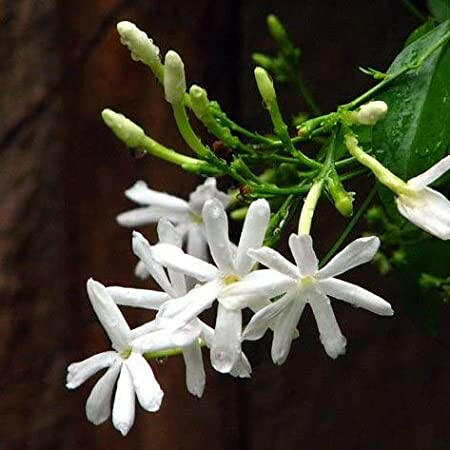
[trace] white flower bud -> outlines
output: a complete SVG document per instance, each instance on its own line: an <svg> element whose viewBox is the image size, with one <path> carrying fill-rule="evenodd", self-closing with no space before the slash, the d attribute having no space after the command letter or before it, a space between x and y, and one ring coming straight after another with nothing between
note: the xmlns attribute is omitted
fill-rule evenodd
<svg viewBox="0 0 450 450"><path fill-rule="evenodd" d="M175 51L171 50L165 55L164 68L164 85L165 97L168 102L172 104L182 103L186 89L184 65L180 56Z"/></svg>
<svg viewBox="0 0 450 450"><path fill-rule="evenodd" d="M255 78L257 83L258 89L265 103L268 104L272 103L276 101L276 95L274 87L273 82L266 70L260 67L256 67L254 71Z"/></svg>
<svg viewBox="0 0 450 450"><path fill-rule="evenodd" d="M356 118L357 122L363 125L373 125L385 116L388 110L388 106L385 102L381 101L373 101L361 106L359 110L356 114Z"/></svg>
<svg viewBox="0 0 450 450"><path fill-rule="evenodd" d="M102 117L106 125L110 128L118 138L124 142L127 146L132 148L140 146L145 135L143 129L124 116L123 114L117 113L109 109L104 109L102 112Z"/></svg>
<svg viewBox="0 0 450 450"><path fill-rule="evenodd" d="M149 66L156 74L162 64L159 57L160 51L158 47L154 44L152 39L143 31L137 28L136 25L128 21L122 21L117 24L117 30L120 36L121 43L127 46L131 53L132 60L140 61Z"/></svg>

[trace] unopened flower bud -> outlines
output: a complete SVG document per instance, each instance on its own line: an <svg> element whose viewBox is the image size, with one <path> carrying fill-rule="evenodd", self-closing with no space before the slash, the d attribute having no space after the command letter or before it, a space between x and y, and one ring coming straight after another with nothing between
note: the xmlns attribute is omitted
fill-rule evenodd
<svg viewBox="0 0 450 450"><path fill-rule="evenodd" d="M192 108L195 114L200 120L204 120L208 116L211 114L209 110L209 102L206 90L196 85L192 85L189 91L191 102Z"/></svg>
<svg viewBox="0 0 450 450"><path fill-rule="evenodd" d="M260 66L266 69L266 70L270 70L271 69L273 64L272 59L270 56L260 53L253 53L252 56L253 61L259 66Z"/></svg>
<svg viewBox="0 0 450 450"><path fill-rule="evenodd" d="M287 34L285 29L278 18L274 15L272 14L267 17L267 24L270 32L272 36L278 43L282 43L286 42L287 38Z"/></svg>
<svg viewBox="0 0 450 450"><path fill-rule="evenodd" d="M373 125L377 123L381 119L385 116L388 110L388 107L386 103L382 101L372 101L362 106L356 113L356 121L363 125Z"/></svg>
<svg viewBox="0 0 450 450"><path fill-rule="evenodd" d="M134 148L140 146L145 135L143 129L124 116L123 114L117 113L109 109L104 109L102 112L102 117L105 123L114 133L122 141L129 147Z"/></svg>
<svg viewBox="0 0 450 450"><path fill-rule="evenodd" d="M352 216L353 212L353 204L354 192L347 192L344 188L337 175L336 174L328 179L327 184L328 190L333 200L334 204L336 208L344 217L348 217Z"/></svg>
<svg viewBox="0 0 450 450"><path fill-rule="evenodd" d="M182 103L186 89L184 65L180 56L175 51L171 50L165 55L164 68L164 85L165 97L168 102L172 104Z"/></svg>
<svg viewBox="0 0 450 450"><path fill-rule="evenodd" d="M258 89L265 103L268 105L276 101L276 95L272 79L269 75L266 70L260 67L256 67L254 71L255 77L257 83Z"/></svg>
<svg viewBox="0 0 450 450"><path fill-rule="evenodd" d="M160 49L154 44L152 39L143 31L136 27L136 25L128 21L122 21L117 24L117 30L120 36L121 43L127 46L131 53L132 60L140 61L149 66L158 78L162 71L162 64L160 60Z"/></svg>

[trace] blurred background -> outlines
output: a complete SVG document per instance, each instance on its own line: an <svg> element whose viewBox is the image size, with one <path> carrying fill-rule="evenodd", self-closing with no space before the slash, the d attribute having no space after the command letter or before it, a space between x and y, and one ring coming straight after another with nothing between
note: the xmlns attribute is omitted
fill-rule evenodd
<svg viewBox="0 0 450 450"><path fill-rule="evenodd" d="M263 1L91 0L0 0L0 450L140 449L183 450L202 448L213 450L246 449L449 449L448 400L450 394L449 319L444 317L440 338L429 337L411 322L398 300L398 287L390 277L382 277L370 266L348 276L388 299L396 311L394 318L384 318L334 302L337 318L348 340L347 355L335 361L327 357L320 344L310 311L301 321L301 338L294 342L289 360L279 368L270 361L270 336L245 348L253 365L252 380L238 380L213 372L206 353L207 385L201 401L186 392L183 361L178 357L152 366L166 396L158 414L145 413L137 407L136 423L125 440L108 422L97 428L86 421L83 407L95 379L91 379L75 392L64 388L66 365L108 348L107 340L92 311L85 290L85 282L90 275L106 284L154 287L133 277L134 258L130 246L130 231L115 224L115 215L131 207L122 192L138 179L144 179L154 188L184 197L200 180L154 158L134 159L103 124L99 113L106 105L141 123L153 138L186 153L161 90L146 67L131 60L127 49L121 46L114 25L120 20L132 20L152 37L164 52L173 47L185 60L188 83L199 83L235 119L262 132L270 130L270 123L256 91L250 54L254 51L275 52L275 47L267 32L265 20L268 12L277 14L302 50L303 76L325 112L365 91L373 82L356 68L360 66L385 70L419 22L399 0L298 1L278 0ZM324 255L344 224L334 211L323 206L313 229L319 255ZM286 118L306 108L285 86L280 87L281 102ZM156 239L153 226L142 230L149 239ZM142 316L130 311L130 321L142 321Z"/></svg>

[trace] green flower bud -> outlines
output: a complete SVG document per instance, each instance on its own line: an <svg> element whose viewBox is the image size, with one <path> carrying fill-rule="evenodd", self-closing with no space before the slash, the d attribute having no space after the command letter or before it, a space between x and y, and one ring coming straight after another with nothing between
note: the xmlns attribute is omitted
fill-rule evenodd
<svg viewBox="0 0 450 450"><path fill-rule="evenodd" d="M288 39L286 31L284 27L280 21L276 16L271 14L267 18L267 24L270 32L273 38L280 44L284 44Z"/></svg>
<svg viewBox="0 0 450 450"><path fill-rule="evenodd" d="M162 64L160 60L160 49L154 44L152 39L143 31L137 28L136 25L128 21L122 21L117 24L117 30L120 36L120 40L123 45L127 46L131 53L131 56L133 60L142 62L151 68L155 75L159 78L163 71Z"/></svg>
<svg viewBox="0 0 450 450"><path fill-rule="evenodd" d="M273 65L273 61L271 57L267 55L260 53L253 53L252 56L253 61L259 66L260 66L266 69L266 70L270 70L271 69Z"/></svg>
<svg viewBox="0 0 450 450"><path fill-rule="evenodd" d="M391 258L393 263L397 266L401 266L405 264L406 264L407 260L406 254L404 250L403 249L399 249L393 253L392 258Z"/></svg>
<svg viewBox="0 0 450 450"><path fill-rule="evenodd" d="M344 217L349 217L353 215L353 204L354 192L347 192L344 188L337 175L338 174L333 174L328 178L327 183L327 187L336 208Z"/></svg>
<svg viewBox="0 0 450 450"><path fill-rule="evenodd" d="M276 102L276 95L272 79L269 75L266 70L260 67L256 67L254 71L256 82L261 96L266 104L269 105Z"/></svg>
<svg viewBox="0 0 450 450"><path fill-rule="evenodd" d="M133 148L140 146L145 136L143 129L124 116L123 114L117 113L109 109L104 109L102 112L102 117L105 123L114 133L117 137L125 143L128 147Z"/></svg>
<svg viewBox="0 0 450 450"><path fill-rule="evenodd" d="M177 104L183 101L186 89L184 65L180 56L175 51L171 50L165 55L164 68L164 85L165 97L168 102L172 104Z"/></svg>
<svg viewBox="0 0 450 450"><path fill-rule="evenodd" d="M208 99L206 90L196 85L192 85L189 91L191 102L192 108L196 116L201 120L205 120L205 118L211 115L209 108L209 103L210 103Z"/></svg>

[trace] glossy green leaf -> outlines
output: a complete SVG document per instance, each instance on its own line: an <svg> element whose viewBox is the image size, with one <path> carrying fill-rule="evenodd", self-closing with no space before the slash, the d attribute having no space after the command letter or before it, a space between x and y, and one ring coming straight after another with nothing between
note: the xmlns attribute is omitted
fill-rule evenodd
<svg viewBox="0 0 450 450"><path fill-rule="evenodd" d="M416 29L410 34L405 42L405 47L406 47L411 44L418 39L422 37L430 31L436 26L436 21L432 18L428 18L425 22Z"/></svg>
<svg viewBox="0 0 450 450"><path fill-rule="evenodd" d="M431 53L423 62L419 68L410 70L400 77L377 98L385 101L389 107L389 111L385 119L373 128L373 149L377 158L387 167L400 177L406 180L426 170L448 153L450 134L449 118L450 114L450 51L448 42ZM388 74L396 73L404 67L415 63L418 59L450 33L450 19L411 44L400 53L388 70ZM392 196L385 189L380 192L383 203L391 211Z"/></svg>

